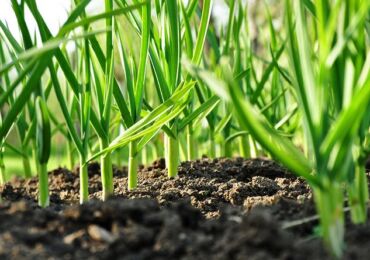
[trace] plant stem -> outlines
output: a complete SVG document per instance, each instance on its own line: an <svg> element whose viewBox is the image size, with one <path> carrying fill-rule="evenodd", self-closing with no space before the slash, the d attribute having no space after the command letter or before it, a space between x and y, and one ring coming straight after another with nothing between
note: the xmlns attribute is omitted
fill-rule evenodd
<svg viewBox="0 0 370 260"><path fill-rule="evenodd" d="M176 177L178 173L177 168L179 164L179 144L178 139L175 139L166 135L165 134L166 142L165 148L166 150L166 164L168 172L168 178L172 178Z"/></svg>
<svg viewBox="0 0 370 260"><path fill-rule="evenodd" d="M68 140L67 145L67 151L68 155L67 155L69 159L69 168L72 170L74 168L75 164L75 159L73 153L73 147L72 147L73 145L70 140L69 142Z"/></svg>
<svg viewBox="0 0 370 260"><path fill-rule="evenodd" d="M316 207L320 218L320 226L322 231L323 239L325 243L328 248L338 259L341 255L344 247L344 210L343 206L344 202L343 197L343 191L341 186L338 182L328 181L325 186L325 190L317 188L314 188L314 195Z"/></svg>
<svg viewBox="0 0 370 260"><path fill-rule="evenodd" d="M88 194L89 196L88 187L88 167L86 163L85 165L85 160L81 155L79 172L80 180L80 204L82 204L88 201Z"/></svg>
<svg viewBox="0 0 370 260"><path fill-rule="evenodd" d="M103 186L103 200L105 200L109 198L113 193L113 174L112 167L111 154L109 153L107 154L101 158L101 174Z"/></svg>
<svg viewBox="0 0 370 260"><path fill-rule="evenodd" d="M233 153L232 152L232 143L230 141L226 141L228 142L225 142L224 147L224 156L226 157L230 157L228 158L232 157Z"/></svg>
<svg viewBox="0 0 370 260"><path fill-rule="evenodd" d="M250 156L251 158L255 158L258 157L258 151L256 143L251 136L249 136L250 152Z"/></svg>
<svg viewBox="0 0 370 260"><path fill-rule="evenodd" d="M101 170L102 190L103 194L102 195L102 199L104 200L108 199L112 194L113 196L113 174L111 157L111 153L108 153L101 157ZM106 140L101 139L100 141L101 145L101 150L103 150L109 146L109 142Z"/></svg>
<svg viewBox="0 0 370 260"><path fill-rule="evenodd" d="M141 151L141 162L143 165L147 165L149 164L149 160L148 147L146 146L144 146Z"/></svg>
<svg viewBox="0 0 370 260"><path fill-rule="evenodd" d="M152 145L154 145L153 154L152 158L158 158L163 157L163 156L162 152L164 151L159 148L162 147L159 142L158 140L159 139L155 140L154 144Z"/></svg>
<svg viewBox="0 0 370 260"><path fill-rule="evenodd" d="M187 160L190 161L196 159L196 153L194 144L193 133L192 125L190 123L187 127L187 146Z"/></svg>
<svg viewBox="0 0 370 260"><path fill-rule="evenodd" d="M137 177L138 159L136 146L138 142L134 141L129 144L129 155L128 174L128 190L132 190L136 189L137 185Z"/></svg>
<svg viewBox="0 0 370 260"><path fill-rule="evenodd" d="M224 142L224 151L223 155L226 157L232 157L232 145L231 141L226 141L228 142ZM223 131L224 140L225 139L226 139L230 136L231 130L231 124L232 123L228 122L225 127ZM229 106L227 105L225 105L225 110L227 111Z"/></svg>
<svg viewBox="0 0 370 260"><path fill-rule="evenodd" d="M3 159L3 148L0 148L0 184L3 185L6 181L5 165Z"/></svg>
<svg viewBox="0 0 370 260"><path fill-rule="evenodd" d="M47 163L41 163L39 169L39 201L38 203L40 207L45 207L49 206L50 201L49 200L49 195L48 180Z"/></svg>
<svg viewBox="0 0 370 260"><path fill-rule="evenodd" d="M355 168L355 176L353 181L350 185L348 189L349 200L351 211L351 219L353 223L358 224L365 223L367 219L367 205L369 198L368 185L365 167L362 165L356 165Z"/></svg>
<svg viewBox="0 0 370 260"><path fill-rule="evenodd" d="M215 158L216 156L216 145L215 140L214 133L211 129L210 134L210 147L209 154L210 158Z"/></svg>
<svg viewBox="0 0 370 260"><path fill-rule="evenodd" d="M37 172L40 172L41 170L41 163L39 161L37 154L38 149L36 145L36 141L34 139L33 142L33 158L35 167ZM28 158L26 156L27 160L24 162L26 165L27 172L25 172L25 175L27 178L32 177L32 170L30 165L27 165L29 162Z"/></svg>
<svg viewBox="0 0 370 260"><path fill-rule="evenodd" d="M22 158L23 167L25 178L31 178L32 176L31 166L29 158L30 157L24 156Z"/></svg>
<svg viewBox="0 0 370 260"><path fill-rule="evenodd" d="M120 155L122 155L122 149L119 149L115 151L116 159L116 163L118 168L122 168L122 158L124 158Z"/></svg>
<svg viewBox="0 0 370 260"><path fill-rule="evenodd" d="M6 180L6 178L5 167L3 163L1 166L0 164L0 183L1 185L5 184Z"/></svg>
<svg viewBox="0 0 370 260"><path fill-rule="evenodd" d="M250 158L250 147L249 143L248 136L241 136L240 139L239 144L240 156L244 158Z"/></svg>

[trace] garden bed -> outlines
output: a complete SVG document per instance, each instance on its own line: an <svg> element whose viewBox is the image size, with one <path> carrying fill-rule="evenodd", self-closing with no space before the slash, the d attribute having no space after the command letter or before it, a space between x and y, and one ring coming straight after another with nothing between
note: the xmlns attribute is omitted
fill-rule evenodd
<svg viewBox="0 0 370 260"><path fill-rule="evenodd" d="M29 259L52 257L57 258L87 258L112 259L120 256L125 259L230 259L328 259L318 237L313 235L318 221L312 220L296 225L294 221L315 215L311 192L307 184L301 179L297 178L272 161L264 159L245 160L240 158L212 160L206 158L191 162L185 162L180 165L178 177L171 180L167 178L163 159L156 161L150 167L142 168L139 173L139 185L136 191L127 192L127 169L115 169L114 173L115 197L105 202L97 200L101 194L100 170L98 164L89 165L90 202L78 207L79 178L76 170L72 172L61 168L49 173L51 207L44 209L37 207L37 179L21 180L16 178L2 188L3 202L0 209L0 258ZM367 225L347 228L345 259L366 259L370 252L370 221Z"/></svg>

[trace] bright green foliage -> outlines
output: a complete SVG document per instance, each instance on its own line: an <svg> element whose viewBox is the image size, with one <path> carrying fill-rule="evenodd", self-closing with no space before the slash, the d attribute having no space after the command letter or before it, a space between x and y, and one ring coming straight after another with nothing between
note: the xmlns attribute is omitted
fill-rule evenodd
<svg viewBox="0 0 370 260"><path fill-rule="evenodd" d="M40 185L39 202L42 207L48 206L48 183L47 166L49 159L55 152L51 140L57 134L65 138L66 151L72 168L79 157L80 185L80 203L88 201L88 162L100 158L103 201L114 193L112 164L128 163L128 190L134 190L139 185L137 175L138 165L161 156L165 157L169 178L176 178L179 161L196 159L204 154L210 157L240 155L244 157L270 156L307 181L312 187L323 238L327 246L337 258L344 250L344 202L348 200L352 222L357 224L366 222L369 197L364 165L370 150L370 2L366 0L343 1L315 0L256 1L249 5L240 0L223 1L229 10L226 24L218 28L217 17L212 18L213 0L166 1L132 0L105 0L102 13L91 15L85 12L90 0L75 0L68 18L54 36L40 12L35 0L11 1L21 36L19 41L11 32L4 21L0 22L0 183L6 182L7 155L11 154L22 158L24 177L31 177L30 153L34 154ZM30 11L37 24L37 32L30 32L25 17L26 8ZM75 49L70 51L66 44L73 44ZM282 18L279 10L286 10Z"/></svg>

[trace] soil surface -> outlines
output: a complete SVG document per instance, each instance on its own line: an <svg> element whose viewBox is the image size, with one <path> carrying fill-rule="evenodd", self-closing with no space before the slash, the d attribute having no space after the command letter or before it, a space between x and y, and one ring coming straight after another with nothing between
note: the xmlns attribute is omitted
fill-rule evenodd
<svg viewBox="0 0 370 260"><path fill-rule="evenodd" d="M182 163L179 168L179 175L174 179L167 179L164 159L156 160L150 167L140 167L138 188L134 191L127 191L127 168L114 169L115 196L105 202L98 201L101 195L100 168L98 163L89 165L90 202L81 206L77 206L79 186L78 168L71 171L60 168L49 173L50 193L51 206L43 210L37 206L37 178L25 180L15 178L0 189L3 201L0 205L0 259L137 259L329 259L319 239L315 234L317 223L314 207L310 187L301 179L296 177L271 160L263 159L246 160L241 158L229 159L204 159ZM368 259L370 252L370 220L366 225L358 226L348 225L346 236L346 253L343 259ZM303 219L309 219L302 223L294 224Z"/></svg>

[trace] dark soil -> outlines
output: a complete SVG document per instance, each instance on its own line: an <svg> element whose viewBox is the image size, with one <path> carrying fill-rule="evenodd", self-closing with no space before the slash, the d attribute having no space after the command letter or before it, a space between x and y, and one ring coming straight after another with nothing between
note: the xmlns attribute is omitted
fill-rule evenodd
<svg viewBox="0 0 370 260"><path fill-rule="evenodd" d="M40 209L37 205L37 179L22 180L16 179L2 187L3 202L0 206L0 259L38 259L42 258L67 259L208 259L329 259L319 240L314 234L313 229L318 224L316 220L288 228L292 222L315 215L311 192L307 184L272 161L263 159L246 160L238 158L235 159L205 159L182 163L179 169L179 176L174 179L167 179L164 160L158 160L149 167L141 169L139 173L139 185L136 191L127 192L127 169L114 169L115 197L105 202L97 201L101 194L100 173L99 164L90 164L89 169L91 202L77 207L79 185L78 168L72 172L61 168L49 173L51 205L48 209ZM370 252L370 223L360 227L349 227L346 235L347 245L345 259L368 259Z"/></svg>
<svg viewBox="0 0 370 260"><path fill-rule="evenodd" d="M136 190L129 192L127 188L127 169L114 169L114 179L115 195L122 198L149 198L156 199L160 205L164 206L182 199L188 200L194 207L199 208L207 218L219 217L220 209L225 205L232 205L248 210L257 205L273 205L282 198L296 202L310 200L311 194L309 187L302 179L298 179L273 161L263 159L245 160L240 158L232 159L217 159L211 160L206 158L192 162L185 162L180 165L178 178L170 179L166 176L165 163L163 159L156 161L150 166L146 168L142 167L138 174L139 184ZM76 204L79 200L79 185L78 168L71 172L63 168L59 168L49 173L50 192L52 207L62 208L70 204ZM20 179L15 179L3 187L3 199L14 201L21 199L26 199L37 202L38 186L37 178L24 180ZM101 195L100 167L98 163L89 164L89 188L90 198L100 199ZM302 215L298 212L291 212L298 218L313 212L306 212ZM278 219L291 219L291 214L287 216L284 212Z"/></svg>

